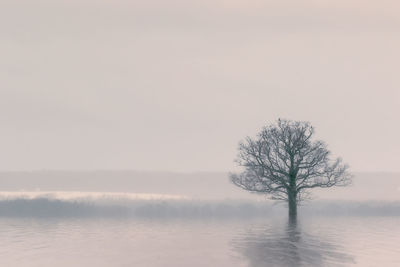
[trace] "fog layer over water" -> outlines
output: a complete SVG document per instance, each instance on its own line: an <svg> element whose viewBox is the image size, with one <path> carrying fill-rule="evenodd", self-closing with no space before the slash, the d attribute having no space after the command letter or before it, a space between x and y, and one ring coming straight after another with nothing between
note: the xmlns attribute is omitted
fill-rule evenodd
<svg viewBox="0 0 400 267"><path fill-rule="evenodd" d="M153 196L149 199L147 195L143 198L116 197L117 194L100 196L87 194L85 198L66 198L61 191L54 196L62 196L58 198L51 195L41 195L32 198L20 197L11 198L9 193L6 198L0 194L0 217L64 218L72 217L79 218L101 217L106 218L110 217L121 218L152 218L156 219L171 218L205 219L216 218L220 219L235 218L256 218L285 217L287 212L285 203L278 203L266 201L236 200L199 200L180 198L176 196L163 196L159 197ZM394 202L381 202L371 201L367 202L345 201L315 201L299 207L300 214L305 217L312 216L400 216L400 201ZM65 195L76 195L66 191Z"/></svg>
<svg viewBox="0 0 400 267"><path fill-rule="evenodd" d="M265 198L252 194L233 186L228 177L228 173L220 172L211 173L207 172L184 173L164 172L115 171L36 171L34 172L0 172L0 191L33 191L37 192L44 191L105 192L119 192L139 194L159 194L176 195L199 199L241 199L264 200ZM313 190L313 195L316 199L349 200L361 201L368 200L377 200L400 201L400 173L355 173L352 186L347 187Z"/></svg>
<svg viewBox="0 0 400 267"><path fill-rule="evenodd" d="M37 217L102 217L117 216L140 217L188 217L199 218L248 217L271 216L275 215L286 216L286 204L277 204L271 201L266 201L265 196L252 194L238 188L231 184L226 173L173 173L122 171L95 171L89 172L40 171L36 172L0 172L0 216ZM308 215L382 215L387 216L400 215L400 174L380 173L357 173L354 179L354 184L349 187L313 190L313 201L302 203L299 214Z"/></svg>

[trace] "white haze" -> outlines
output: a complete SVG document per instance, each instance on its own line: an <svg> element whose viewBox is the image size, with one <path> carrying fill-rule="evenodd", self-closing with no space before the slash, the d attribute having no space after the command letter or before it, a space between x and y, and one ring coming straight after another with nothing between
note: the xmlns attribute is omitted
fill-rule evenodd
<svg viewBox="0 0 400 267"><path fill-rule="evenodd" d="M121 171L89 171L85 172L71 171L38 171L36 172L0 172L0 198L22 196L26 198L39 197L49 197L59 199L87 198L92 199L100 198L155 199L183 199L206 200L248 200L257 201L266 199L265 195L251 194L233 185L229 180L227 173L209 173L205 172L189 173ZM355 173L352 186L323 189L315 189L310 191L314 200L369 201L400 201L400 173Z"/></svg>
<svg viewBox="0 0 400 267"><path fill-rule="evenodd" d="M178 1L126 1L122 0L110 1L49 1L5 0L0 2L0 121L1 125L0 152L0 170L72 169L121 169L187 171L229 171L235 168L234 160L238 141L247 135L253 135L264 125L275 121L278 117L310 121L317 129L317 138L326 141L333 152L341 156L357 171L399 171L400 125L397 118L400 113L400 79L398 73L400 58L400 25L398 1L222 1Z"/></svg>

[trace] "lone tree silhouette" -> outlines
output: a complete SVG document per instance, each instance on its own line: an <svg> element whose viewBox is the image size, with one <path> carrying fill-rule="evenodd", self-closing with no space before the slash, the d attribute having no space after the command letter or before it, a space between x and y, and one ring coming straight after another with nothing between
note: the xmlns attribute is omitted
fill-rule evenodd
<svg viewBox="0 0 400 267"><path fill-rule="evenodd" d="M279 119L276 124L264 127L260 133L254 138L247 137L244 141L240 142L238 156L236 160L240 166L244 167L244 171L240 173L230 175L231 180L235 185L251 192L266 194L272 199L277 200L283 200L288 202L289 214L289 219L295 219L297 215L297 206L299 202L307 197L310 189L318 187L322 188L326 188L334 186L345 186L351 183L351 176L347 171L348 165L342 163L340 158L331 161L330 153L325 143L319 140L313 141L314 128L307 122L284 120Z"/></svg>

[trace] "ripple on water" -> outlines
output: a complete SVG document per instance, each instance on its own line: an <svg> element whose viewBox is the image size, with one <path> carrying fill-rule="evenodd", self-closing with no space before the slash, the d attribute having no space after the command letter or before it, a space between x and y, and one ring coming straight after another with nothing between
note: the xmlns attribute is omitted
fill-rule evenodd
<svg viewBox="0 0 400 267"><path fill-rule="evenodd" d="M282 220L265 219L253 221L249 220L206 220L202 221L190 220L160 220L106 219L102 220L88 219L0 219L0 265L17 267L24 266L122 266L246 266L372 266L400 266L400 218L386 217L317 217L301 220L296 224L290 224Z"/></svg>

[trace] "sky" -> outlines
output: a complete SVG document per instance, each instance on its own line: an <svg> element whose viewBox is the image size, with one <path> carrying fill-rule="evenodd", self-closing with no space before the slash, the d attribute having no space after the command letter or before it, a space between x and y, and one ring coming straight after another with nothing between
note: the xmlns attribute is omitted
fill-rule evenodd
<svg viewBox="0 0 400 267"><path fill-rule="evenodd" d="M248 135L253 137L263 126L274 122L279 118L308 121L317 128L315 138L324 140L334 155L342 157L354 171L375 171L400 172L400 125L399 121L400 107L400 14L398 1L303 1L209 0L173 1L37 0L2 0L0 7L0 170L30 170L55 169L70 170L123 169L190 172L199 171L230 171L236 168L235 158L239 141Z"/></svg>

